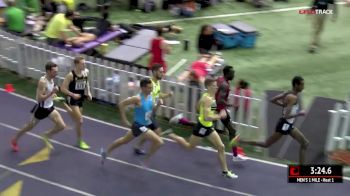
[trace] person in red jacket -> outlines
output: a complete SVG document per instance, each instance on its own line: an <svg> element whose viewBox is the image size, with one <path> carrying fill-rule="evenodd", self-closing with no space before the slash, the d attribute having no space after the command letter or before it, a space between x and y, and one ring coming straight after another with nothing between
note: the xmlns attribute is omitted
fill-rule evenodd
<svg viewBox="0 0 350 196"><path fill-rule="evenodd" d="M163 66L164 72L165 74L167 70L167 65L164 59L164 54L168 54L170 53L170 49L168 43L167 45L164 38L162 35L162 30L161 28L157 28L157 37L153 38L151 41L151 47L150 51L151 55L150 61L148 67L151 70L154 64L160 64Z"/></svg>

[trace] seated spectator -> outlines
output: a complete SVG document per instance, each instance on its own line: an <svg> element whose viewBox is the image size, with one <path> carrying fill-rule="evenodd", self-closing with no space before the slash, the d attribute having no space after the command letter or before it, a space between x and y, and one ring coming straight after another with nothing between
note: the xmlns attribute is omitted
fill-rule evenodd
<svg viewBox="0 0 350 196"><path fill-rule="evenodd" d="M25 31L25 14L23 10L17 7L16 8L15 0L8 0L8 6L5 10L4 15L4 29L9 32L18 35L22 35Z"/></svg>
<svg viewBox="0 0 350 196"><path fill-rule="evenodd" d="M30 13L39 14L41 9L40 6L40 4L39 0L20 0L18 1L17 1L18 3L19 1L18 6L28 14Z"/></svg>
<svg viewBox="0 0 350 196"><path fill-rule="evenodd" d="M91 16L81 16L78 12L74 12L74 18L72 20L73 25L77 27L83 32L86 25L85 23L88 22L93 22L98 23L96 22L102 18Z"/></svg>
<svg viewBox="0 0 350 196"><path fill-rule="evenodd" d="M101 36L109 31L114 31L118 29L114 28L108 20L108 18L109 14L106 12L102 14L104 16L96 21L96 28L93 29L87 32L80 33L80 35L75 37L71 37L67 39L67 44L74 46L80 46L87 42L95 40L96 38Z"/></svg>
<svg viewBox="0 0 350 196"><path fill-rule="evenodd" d="M109 18L109 14L108 12L104 12L103 14L102 12L102 18L98 20L96 24L96 28L92 33L96 35L98 37L108 32L109 31L114 31L116 30L112 25L108 19Z"/></svg>
<svg viewBox="0 0 350 196"><path fill-rule="evenodd" d="M68 11L64 14L60 13L53 16L49 22L48 23L45 32L46 37L47 35L47 40L48 44L55 46L61 46L67 44L75 44L75 42L70 39L67 34L66 31L68 29L72 30L79 37L85 38L84 40L92 39L96 39L95 35L88 33L82 33L72 24L72 20L74 17L74 12L70 11Z"/></svg>
<svg viewBox="0 0 350 196"><path fill-rule="evenodd" d="M41 5L42 16L46 16L48 20L52 17L50 16L56 15L54 14L58 13L57 3L53 0L44 0Z"/></svg>
<svg viewBox="0 0 350 196"><path fill-rule="evenodd" d="M185 0L183 4L182 3L181 12L180 16L181 15L187 17L193 17L195 12L197 11L197 3L193 0Z"/></svg>
<svg viewBox="0 0 350 196"><path fill-rule="evenodd" d="M173 15L180 16L190 17L194 16L195 13L198 9L199 5L193 0L184 0L182 3L178 4L172 5L170 11Z"/></svg>
<svg viewBox="0 0 350 196"><path fill-rule="evenodd" d="M208 54L212 49L213 51L214 46L219 46L219 43L215 40L214 35L214 30L212 26L208 25L203 25L201 28L200 33L198 39L197 47L200 54Z"/></svg>

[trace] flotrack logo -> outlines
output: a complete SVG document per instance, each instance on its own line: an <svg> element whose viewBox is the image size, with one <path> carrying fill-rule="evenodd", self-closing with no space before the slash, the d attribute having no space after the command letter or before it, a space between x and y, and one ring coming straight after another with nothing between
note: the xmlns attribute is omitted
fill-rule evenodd
<svg viewBox="0 0 350 196"><path fill-rule="evenodd" d="M325 10L321 9L301 9L300 11L299 9L299 14L310 14L314 15L319 14L324 14L329 15L333 14L333 10L328 10L330 9Z"/></svg>

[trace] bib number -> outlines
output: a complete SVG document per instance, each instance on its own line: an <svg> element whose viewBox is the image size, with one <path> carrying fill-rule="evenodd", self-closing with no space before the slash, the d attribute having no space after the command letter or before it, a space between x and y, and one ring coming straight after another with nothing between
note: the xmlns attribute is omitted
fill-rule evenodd
<svg viewBox="0 0 350 196"><path fill-rule="evenodd" d="M143 126L138 129L142 130L140 131L144 133L149 129L147 127Z"/></svg>
<svg viewBox="0 0 350 196"><path fill-rule="evenodd" d="M85 88L85 83L86 85L85 81L76 81L75 90L84 90Z"/></svg>
<svg viewBox="0 0 350 196"><path fill-rule="evenodd" d="M199 133L201 135L206 135L204 134L208 131L207 130L206 128L200 128Z"/></svg>
<svg viewBox="0 0 350 196"><path fill-rule="evenodd" d="M282 131L287 131L290 127L290 125L286 123L284 123L282 127Z"/></svg>

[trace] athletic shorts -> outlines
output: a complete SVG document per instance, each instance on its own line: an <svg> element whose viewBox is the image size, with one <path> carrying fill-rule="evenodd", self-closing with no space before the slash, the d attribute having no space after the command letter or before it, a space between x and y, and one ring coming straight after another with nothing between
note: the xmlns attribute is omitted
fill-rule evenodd
<svg viewBox="0 0 350 196"><path fill-rule="evenodd" d="M155 129L156 131L156 127L153 123L149 125L142 125L136 122L134 122L131 129L134 137L137 137L142 134L148 131L149 129L154 131Z"/></svg>
<svg viewBox="0 0 350 196"><path fill-rule="evenodd" d="M153 128L152 129L153 131L159 128L159 126L158 122L156 118L156 116L152 111L152 114L151 119Z"/></svg>
<svg viewBox="0 0 350 196"><path fill-rule="evenodd" d="M210 135L214 130L215 129L211 126L212 127L206 127L204 126L199 122L194 126L192 134L199 137L206 137Z"/></svg>
<svg viewBox="0 0 350 196"><path fill-rule="evenodd" d="M225 119L221 119L214 122L214 126L216 131L220 134L226 134L225 129L225 128L229 129L227 128L231 120L229 113L226 109L225 109L227 117ZM217 111L218 113L221 111Z"/></svg>
<svg viewBox="0 0 350 196"><path fill-rule="evenodd" d="M277 123L275 131L280 133L284 135L286 135L290 134L290 133L294 128L294 127L293 123L289 123L286 119L282 118L281 117Z"/></svg>
<svg viewBox="0 0 350 196"><path fill-rule="evenodd" d="M66 103L69 105L73 106L77 106L81 108L82 106L83 108L84 94L80 99L76 100L69 96L66 97Z"/></svg>
<svg viewBox="0 0 350 196"><path fill-rule="evenodd" d="M31 111L31 113L33 113L35 118L39 120L41 120L47 118L54 110L55 109L54 106L53 106L49 108L45 108L41 107L40 108L38 104L36 104Z"/></svg>
<svg viewBox="0 0 350 196"><path fill-rule="evenodd" d="M224 125L226 128L231 121L231 119L228 111L225 109L226 113L226 117L227 116L225 119L221 119L221 121Z"/></svg>

